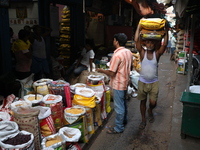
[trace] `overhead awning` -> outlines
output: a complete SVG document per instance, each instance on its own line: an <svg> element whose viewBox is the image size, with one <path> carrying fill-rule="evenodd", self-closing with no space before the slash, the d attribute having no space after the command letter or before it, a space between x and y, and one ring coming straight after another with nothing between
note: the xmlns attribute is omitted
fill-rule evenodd
<svg viewBox="0 0 200 150"><path fill-rule="evenodd" d="M176 2L174 6L174 8L176 15L179 15L177 16L181 18L182 16L183 18L185 7L186 9L189 0L176 0Z"/></svg>
<svg viewBox="0 0 200 150"><path fill-rule="evenodd" d="M177 16L181 18L186 14L194 14L199 13L200 3L200 1L198 0L176 0L176 2L174 6L175 11Z"/></svg>

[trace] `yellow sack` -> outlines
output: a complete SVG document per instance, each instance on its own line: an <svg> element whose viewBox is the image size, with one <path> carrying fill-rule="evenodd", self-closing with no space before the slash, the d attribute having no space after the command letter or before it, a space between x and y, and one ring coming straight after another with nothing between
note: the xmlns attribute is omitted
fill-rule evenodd
<svg viewBox="0 0 200 150"><path fill-rule="evenodd" d="M96 105L95 98L96 96L89 97L85 97L80 95L75 94L73 99L72 102L73 104L85 106L90 108L94 108Z"/></svg>
<svg viewBox="0 0 200 150"><path fill-rule="evenodd" d="M142 28L149 30L158 30L164 28L166 21L165 19L157 18L150 18L146 19L140 19L139 25L140 24Z"/></svg>

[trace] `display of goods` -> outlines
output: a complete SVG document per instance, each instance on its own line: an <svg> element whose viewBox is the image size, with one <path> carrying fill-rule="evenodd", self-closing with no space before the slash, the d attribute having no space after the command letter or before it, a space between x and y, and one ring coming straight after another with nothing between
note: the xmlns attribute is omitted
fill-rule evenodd
<svg viewBox="0 0 200 150"><path fill-rule="evenodd" d="M68 142L78 142L81 136L81 131L79 129L67 127L64 127L59 130L59 134L62 134L64 138L65 141Z"/></svg>
<svg viewBox="0 0 200 150"><path fill-rule="evenodd" d="M80 145L76 142L67 142L66 149L69 150L81 150L81 149Z"/></svg>
<svg viewBox="0 0 200 150"><path fill-rule="evenodd" d="M80 117L86 113L86 111L84 107L80 106L74 106L70 108L66 108L64 111L64 116L65 120L64 121L64 125L72 124L73 123L77 121Z"/></svg>
<svg viewBox="0 0 200 150"><path fill-rule="evenodd" d="M48 95L45 95L43 99L43 103L42 106L50 107L51 108L52 116L56 130L57 132L63 125L63 109L62 96L60 95L46 94Z"/></svg>
<svg viewBox="0 0 200 150"><path fill-rule="evenodd" d="M140 24L142 28L149 30L159 30L163 28L164 28L166 21L165 19L157 18L149 18L145 19L140 19L139 24Z"/></svg>
<svg viewBox="0 0 200 150"><path fill-rule="evenodd" d="M101 104L97 103L99 104L96 104L96 108L95 106L93 113L94 122L94 126L101 126L102 125L101 112Z"/></svg>
<svg viewBox="0 0 200 150"><path fill-rule="evenodd" d="M66 148L65 140L64 140L63 136L57 133L46 137L43 139L41 144L42 148L42 149L49 148L53 148L55 150L65 150Z"/></svg>
<svg viewBox="0 0 200 150"><path fill-rule="evenodd" d="M0 121L10 121L11 119L11 117L9 113L7 112L0 112Z"/></svg>
<svg viewBox="0 0 200 150"><path fill-rule="evenodd" d="M1 121L0 124L0 131L1 135L0 133L0 139L12 134L19 132L17 123L12 121Z"/></svg>
<svg viewBox="0 0 200 150"><path fill-rule="evenodd" d="M94 91L96 96L101 98L104 92L106 91L105 86L104 80L104 76L100 75L89 75L87 79L87 83L86 83L88 87Z"/></svg>
<svg viewBox="0 0 200 150"><path fill-rule="evenodd" d="M88 82L87 84L90 84L94 85L101 84L99 82L103 83L102 82L104 83L104 76L100 75L89 75L87 79L87 83Z"/></svg>
<svg viewBox="0 0 200 150"><path fill-rule="evenodd" d="M43 137L47 137L48 136L56 133L56 128L55 130L54 122L52 117L51 110L49 107L36 106L35 108L39 109L40 111L39 115L38 116L40 123L40 130Z"/></svg>
<svg viewBox="0 0 200 150"><path fill-rule="evenodd" d="M80 116L82 117L78 117L80 118L71 124L65 125L68 127L79 129L81 132L81 137L79 141L80 142L87 143L88 141L88 137L89 139L88 135L88 131L87 126L86 119L85 115Z"/></svg>
<svg viewBox="0 0 200 150"><path fill-rule="evenodd" d="M20 107L19 108L13 109L14 115L14 120L18 125L20 130L24 130L33 134L34 136L34 143L35 149L40 149L40 145L41 141L40 137L41 137L40 133L41 133L40 131L38 115L39 115L39 110L36 108L32 107L28 107L27 109Z"/></svg>
<svg viewBox="0 0 200 150"><path fill-rule="evenodd" d="M106 119L107 118L106 107L106 93L104 92L102 97L101 98L101 103L100 101L101 107L101 115L102 119Z"/></svg>
<svg viewBox="0 0 200 150"><path fill-rule="evenodd" d="M95 132L94 128L94 124L93 113L93 109L91 108L85 107L86 111L85 116L86 116L86 120L88 132L90 134L94 134L94 130Z"/></svg>
<svg viewBox="0 0 200 150"><path fill-rule="evenodd" d="M106 112L109 113L111 112L111 108L110 104L111 100L110 89L109 87L106 87Z"/></svg>
<svg viewBox="0 0 200 150"><path fill-rule="evenodd" d="M29 101L20 101L22 100L14 102L11 104L11 110L12 110L19 107L24 107L25 108L33 106L31 105L33 104Z"/></svg>
<svg viewBox="0 0 200 150"><path fill-rule="evenodd" d="M36 94L37 93L43 95L49 94L48 85L48 83L54 81L51 79L42 79L38 80L33 83L33 87Z"/></svg>
<svg viewBox="0 0 200 150"><path fill-rule="evenodd" d="M27 150L31 150L35 149L34 144L34 138L33 134L32 134L29 132L23 131L23 130L17 133L13 134L12 134L0 140L0 145L2 149L2 150L6 150L10 149L15 150L22 150L26 149Z"/></svg>
<svg viewBox="0 0 200 150"><path fill-rule="evenodd" d="M72 102L74 105L78 105L85 106L90 108L94 108L96 105L96 100L95 102L96 96L95 95L91 97L87 97L75 94L73 99Z"/></svg>
<svg viewBox="0 0 200 150"><path fill-rule="evenodd" d="M78 95L89 98L94 96L95 93L92 89L88 88L79 88L75 90L75 94Z"/></svg>
<svg viewBox="0 0 200 150"><path fill-rule="evenodd" d="M24 95L24 100L27 102L31 102L33 107L34 106L40 105L41 101L42 103L43 96L39 94L29 94L25 96Z"/></svg>
<svg viewBox="0 0 200 150"><path fill-rule="evenodd" d="M109 82L109 78L106 74L97 72L89 72L88 70L84 70L84 72L83 70L79 76L77 83L82 83L86 84L87 79L89 75L100 75L104 76L104 82L107 83Z"/></svg>
<svg viewBox="0 0 200 150"><path fill-rule="evenodd" d="M61 80L56 80L58 81L54 81L49 84L49 90L50 94L59 95L63 96L62 97L62 100L64 107L70 107L72 106L71 101L70 85L68 82Z"/></svg>
<svg viewBox="0 0 200 150"><path fill-rule="evenodd" d="M33 91L33 87L32 86L33 82L33 78L34 74L33 73L28 77L26 78L21 80L17 79L15 80L18 81L19 81L21 85L20 94L19 92L19 97L22 97L28 94L31 94Z"/></svg>
<svg viewBox="0 0 200 150"><path fill-rule="evenodd" d="M82 83L77 83L75 84L70 86L70 91L73 93L75 93L75 90L78 88L86 88L86 84Z"/></svg>
<svg viewBox="0 0 200 150"><path fill-rule="evenodd" d="M177 73L184 73L185 69L185 65L186 61L185 60L181 58L182 59L178 59L177 65L178 63L177 69Z"/></svg>

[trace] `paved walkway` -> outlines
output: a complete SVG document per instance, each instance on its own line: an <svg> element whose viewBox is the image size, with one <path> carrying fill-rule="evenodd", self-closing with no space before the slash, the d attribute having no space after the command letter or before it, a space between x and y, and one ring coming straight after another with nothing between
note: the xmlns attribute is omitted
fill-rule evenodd
<svg viewBox="0 0 200 150"><path fill-rule="evenodd" d="M106 133L107 127L114 125L115 113L113 113L107 123L102 129L100 133L90 147L90 143L86 149L93 150L200 150L200 139L189 137L185 139L181 139L180 135L181 131L182 104L180 100L182 93L186 88L187 79L186 75L176 73L176 68L175 63L169 60L169 54L164 54L161 58L159 65L159 81L160 89L159 93L158 104L154 111L155 119L154 123L147 123L145 130L139 130L139 125L141 121L139 106L140 102L136 98L132 98L128 103L128 113L129 119L128 123L125 128L124 132L120 134L111 135Z"/></svg>

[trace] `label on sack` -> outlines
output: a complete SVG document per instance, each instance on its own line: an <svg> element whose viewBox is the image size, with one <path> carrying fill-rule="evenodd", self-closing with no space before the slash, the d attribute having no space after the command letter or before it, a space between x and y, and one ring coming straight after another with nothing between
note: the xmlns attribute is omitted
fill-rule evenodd
<svg viewBox="0 0 200 150"><path fill-rule="evenodd" d="M80 116L64 116L67 122L70 124L74 123L79 117Z"/></svg>

